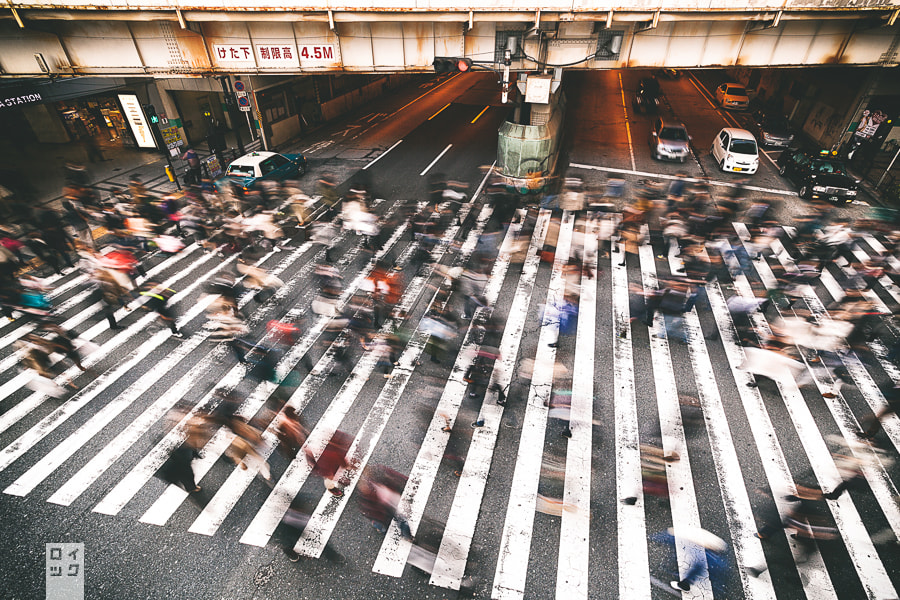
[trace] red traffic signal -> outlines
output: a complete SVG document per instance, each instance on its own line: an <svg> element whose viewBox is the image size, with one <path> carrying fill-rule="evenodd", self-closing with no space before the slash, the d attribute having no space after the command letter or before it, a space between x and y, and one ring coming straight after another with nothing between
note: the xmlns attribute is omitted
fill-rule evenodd
<svg viewBox="0 0 900 600"><path fill-rule="evenodd" d="M459 72L466 72L472 69L472 60L464 57L435 57L433 64L434 69L436 74L441 74Z"/></svg>

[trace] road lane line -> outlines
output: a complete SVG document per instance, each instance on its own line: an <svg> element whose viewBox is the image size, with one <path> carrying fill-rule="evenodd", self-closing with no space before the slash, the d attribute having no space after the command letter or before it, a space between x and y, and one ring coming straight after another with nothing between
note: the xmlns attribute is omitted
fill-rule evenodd
<svg viewBox="0 0 900 600"><path fill-rule="evenodd" d="M701 85L700 87L691 74L688 78L692 84L698 91L700 95L704 98L713 109L722 116L719 111L719 107L717 107L707 94L706 90Z"/></svg>
<svg viewBox="0 0 900 600"><path fill-rule="evenodd" d="M160 418L180 401L184 395L208 370L210 366L225 356L227 349L227 345L221 344L203 358L185 375L136 419L49 498L48 502L64 505L69 505L76 499L99 477ZM311 259L301 270L301 274L312 269L316 261ZM312 334L312 328L298 345L302 347ZM251 299L248 295L240 302L242 307ZM250 321L259 318L255 314ZM400 227L401 233L406 227Z"/></svg>
<svg viewBox="0 0 900 600"><path fill-rule="evenodd" d="M619 588L617 598L651 599L651 592L644 498L642 488L641 459L640 455L632 340L631 332L627 267L619 264L618 259L625 257L622 247L612 253L612 289L613 355L616 467L616 508ZM623 501L627 498L637 498L633 506Z"/></svg>
<svg viewBox="0 0 900 600"><path fill-rule="evenodd" d="M122 344L144 330L158 317L155 313L149 313L123 331L119 333L105 343L97 350L89 355L82 363L85 367L89 368L97 364ZM5 431L47 400L49 396L36 392L27 397L0 416L0 432ZM236 258L232 257L222 263L209 272L196 279L187 287L173 296L169 301L170 306L176 304L185 298L195 289L201 285L210 277ZM103 319L78 337L83 340L90 340L109 328L109 323ZM53 380L59 384L73 379L82 373L77 366L72 366ZM162 284L166 287L188 275L208 258L204 259L193 264L188 268L180 272ZM124 318L126 311L122 309L116 312L116 318ZM29 375L26 371L23 375Z"/></svg>
<svg viewBox="0 0 900 600"><path fill-rule="evenodd" d="M651 358L661 433L663 456L680 456L677 460L666 464L665 470L674 531L676 556L680 575L679 580L686 576L688 567L696 563L702 564L702 570L697 581L691 587L692 598L713 599L705 552L699 549L696 545L684 542L681 534L684 528L702 528L683 424L675 375L666 328L665 316L657 311L654 320L653 327L649 329ZM658 289L654 254L651 245L642 245L639 250L643 289L647 292Z"/></svg>
<svg viewBox="0 0 900 600"><path fill-rule="evenodd" d="M168 340L171 334L168 330L157 332L152 338L144 342L121 363L117 364L77 393L55 410L43 418L0 452L0 471L4 470L17 459L40 442L50 433L138 364L150 354ZM188 322L201 313L215 298L211 297L195 305L182 318L182 322ZM142 321L144 328L155 315L149 313ZM165 374L159 372L159 377Z"/></svg>
<svg viewBox="0 0 900 600"><path fill-rule="evenodd" d="M841 301L846 295L842 287L827 268L823 267L820 273L819 279L822 284L835 301Z"/></svg>
<svg viewBox="0 0 900 600"><path fill-rule="evenodd" d="M15 481L5 492L24 496L42 481L145 392L184 358L210 336L210 331L204 330L193 335L159 363L141 377L114 400L92 416L89 420ZM303 256L314 244L307 242L283 259L270 273L273 277L278 275ZM277 291L275 298L285 298L296 284L299 278L294 278ZM274 302L264 306L250 319L251 323L258 322L275 307ZM202 311L216 299L214 295L200 301L199 306ZM68 402L60 409L66 409L68 413L73 413L79 408L67 409ZM245 305L251 300L249 295L242 299L241 306ZM155 335L165 341L164 331ZM186 315L181 318L181 322L189 321ZM307 265L311 265L313 261L307 261L306 268L312 270Z"/></svg>
<svg viewBox="0 0 900 600"><path fill-rule="evenodd" d="M221 487L212 502L207 506L192 526L191 531L211 535L222 522L239 497L243 490L238 486L232 486L226 495ZM365 362L361 369L359 364L355 367L351 378L356 378L361 386L348 386L347 390L342 389L339 393L344 393L351 403L358 395L358 391L368 380L375 365L375 361L370 359ZM429 278L430 273L415 279L409 286L399 307L400 311L408 312L417 300ZM264 444L261 454L265 460L270 456L277 444L277 424L274 420L269 426L264 434ZM469 234L472 238L464 252L470 254L474 249L477 238L478 232L482 231L488 220L492 211L489 207L485 206L478 220L478 227ZM399 362L405 368L400 370L394 369L398 376L395 378L399 384L402 379L401 375L407 367L410 374L417 357L409 359L410 353L405 351ZM333 522L327 533L322 529L316 537L316 542L321 542L321 547L317 550L307 549L307 555L317 556L321 552L334 525ZM387 407L382 406L385 410L378 410L374 406L370 412L370 417L375 414L384 419L384 426L393 409L387 411ZM340 514L340 508L331 506L327 520L333 519L335 523ZM311 531L317 527L314 515L307 524L304 531ZM349 499L352 492L354 484L352 478L350 483L345 488L345 498ZM448 230L445 235L447 239L453 239L460 226ZM435 252L435 258L439 259L444 252L442 244ZM357 456L355 444L348 452L348 456ZM173 486L169 487L176 493L187 496L183 491L179 492L180 488ZM387 389L397 387L392 378ZM334 432L333 428L325 439L325 444ZM379 436L371 436L373 447ZM327 498L334 498L329 492L324 500L327 505ZM336 411L335 416L339 413L345 415L347 411ZM333 420L335 427L339 424L341 420ZM386 323L382 330L390 328L390 324ZM390 396L382 392L379 398ZM399 401L399 392L394 402ZM355 438L357 443L362 433ZM317 525L322 528L321 520ZM424 348L424 341L420 347ZM299 452L297 456L303 456ZM210 504L214 505L212 510ZM376 402L376 407L380 403ZM464 215L461 220L465 219ZM347 477L346 473L343 477Z"/></svg>
<svg viewBox="0 0 900 600"><path fill-rule="evenodd" d="M424 176L438 161L452 146L452 144L448 144L448 146L428 165L420 174L420 176Z"/></svg>
<svg viewBox="0 0 900 600"><path fill-rule="evenodd" d="M72 330L98 311L103 305L97 301L59 325L67 331ZM95 289L91 288L82 291L68 298L61 304L53 308L54 314L61 314L80 303L93 294ZM0 348L8 346L21 337L33 331L37 326L33 323L27 323L0 339ZM0 387L0 399L4 399L13 391L19 388L30 378L26 372L18 375L15 383L8 381ZM175 264L185 256L179 253L146 272L148 278ZM5 371L19 364L19 354L14 352L0 362L0 371ZM182 251L189 254L199 246L193 244ZM83 275L70 280L82 282L88 278ZM115 315L119 318L124 318L127 312L121 311ZM82 334L81 339L85 339L86 334ZM54 360L53 364L59 361Z"/></svg>
<svg viewBox="0 0 900 600"><path fill-rule="evenodd" d="M457 573L461 569L447 564L455 559L457 550L463 554L459 559L464 569L486 484L494 447L503 413L503 406L490 401L486 395L478 419L485 424L474 431L456 493L454 497L438 554L439 562L435 562L435 571L440 563ZM543 245L547 233L550 211L541 210L535 227L535 231L510 308L509 314L499 348L500 359L496 361L489 381L487 395L495 385L508 391L517 358L539 265L538 249ZM459 586L459 580L445 577L436 571L432 576L432 584L437 580L446 583L445 587Z"/></svg>
<svg viewBox="0 0 900 600"><path fill-rule="evenodd" d="M743 348L738 345L738 336L719 284L715 281L707 285L711 312L716 322L725 352L749 426L775 504L782 522L792 513L792 506L784 499L787 495L796 493L793 477L761 394L758 389L746 386L754 380L748 372L740 368L745 359ZM807 598L826 600L837 599L837 594L829 577L820 550L815 546L806 561L801 561L804 553L796 541L788 535L787 540ZM762 568L763 564L752 564L747 566Z"/></svg>
<svg viewBox="0 0 900 600"><path fill-rule="evenodd" d="M3 493L20 496L26 496L55 470L88 442L101 430L133 403L142 394L183 359L205 341L210 333L204 332L191 337L188 343L181 344L162 361L156 364L153 369L147 372L123 393L96 413L84 424L24 473L12 484L5 489ZM62 406L68 414L80 409L88 399L86 396L78 399L77 405L68 403ZM59 424L60 409L41 421L42 425L50 417L53 427ZM45 426L37 429L39 442L49 432ZM156 339L147 347L151 350L157 349ZM164 332L159 332L153 337L165 340ZM134 357L145 357L147 352L140 351ZM130 362L122 364L131 368ZM32 442L29 447L34 446L36 442ZM92 390L89 395L95 395Z"/></svg>
<svg viewBox="0 0 900 600"><path fill-rule="evenodd" d="M377 157L365 166L364 166L362 170L366 170L377 162L391 151L404 140L400 139L384 152Z"/></svg>
<svg viewBox="0 0 900 600"><path fill-rule="evenodd" d="M572 376L572 390L569 427L571 432L566 451L566 460L557 573L556 597L576 600L589 598L591 494L591 463L594 395L597 280L597 260L598 240L596 228L586 223L583 253L585 267L590 273L582 271L574 362Z"/></svg>
<svg viewBox="0 0 900 600"><path fill-rule="evenodd" d="M850 373L854 382L873 412L877 414L887 407L887 402L874 380L866 369L861 366L859 359L855 352L851 351L842 360ZM831 319L822 302L812 288L808 285L802 288L804 299L817 319ZM900 449L900 418L895 414L889 414L882 419L882 428L895 448ZM764 285L768 288L776 287L777 281L767 263L758 263L757 270ZM783 265L793 260L788 255L780 241L775 240L772 245L772 249L777 253ZM896 384L898 380L895 366L878 356L881 365ZM735 223L734 227L740 236L746 232L746 227L740 223Z"/></svg>
<svg viewBox="0 0 900 600"><path fill-rule="evenodd" d="M311 472L311 466L305 457L308 449L317 461L355 400L375 366L377 358L370 352L365 352L320 419L295 458L288 466L241 537L240 542L248 545L265 546L279 524L288 508ZM414 278L407 287L401 300L401 306L407 309L415 303L432 273L433 268ZM463 205L459 213L458 224L448 229L442 239L447 242L453 239L472 208L475 196L468 203ZM440 260L448 245L441 242L432 252L433 265ZM407 247L411 254L419 244L414 243ZM206 519L211 525L216 526L214 519ZM387 321L382 329L391 325Z"/></svg>
<svg viewBox="0 0 900 600"><path fill-rule="evenodd" d="M214 389L184 417L116 486L92 511L107 514L116 515L136 494L165 462L173 449L183 442L186 437L186 426L189 419L200 410L207 410L220 402L213 394ZM343 308L380 259L390 251L407 227L406 223L398 227L383 249L375 255L342 294L339 301L339 308ZM277 364L277 379L281 380L292 366L315 341L328 322L329 317L322 317L303 340L309 344L304 347L296 347ZM239 410L251 410L254 405L260 406L278 386L270 382L261 382L244 402ZM217 385L219 389L234 389L251 367L243 363L237 363ZM214 462L228 446L221 446L228 434L219 432L209 443L209 453L201 460ZM179 486L171 484L164 493L166 500L173 502L172 513L180 504L178 490ZM165 500L152 510L164 511ZM199 466L204 467L207 463L202 461ZM186 492L180 501L187 497Z"/></svg>
<svg viewBox="0 0 900 600"><path fill-rule="evenodd" d="M897 490L877 454L873 453L857 433L863 429L840 391L836 391L833 398L826 398L823 393L833 391L829 372L821 373L809 369L826 405L853 455L861 460L865 477L884 515L896 537L900 540L900 507L896 504ZM876 414L887 405L881 391L869 372L864 368L855 352L851 351L840 357L859 392ZM805 301L818 321L827 323L831 318L814 289L808 284L801 287ZM893 418L886 419L882 427L894 445L898 448L898 420L894 414ZM774 284L774 278L767 264L760 266L759 272L764 274L766 285ZM739 290L745 295L752 292L747 283ZM859 260L867 256L857 256ZM808 369L810 364L804 359Z"/></svg>
<svg viewBox="0 0 900 600"><path fill-rule="evenodd" d="M775 600L776 595L770 579L751 576L743 567L765 564L765 557L761 541L756 535L757 531L756 524L727 417L721 398L713 367L704 339L696 307L684 315L684 325L687 336L690 361L705 420L708 438L723 501L729 531L745 598L752 600L764 598Z"/></svg>
<svg viewBox="0 0 900 600"><path fill-rule="evenodd" d="M430 117L426 120L430 121L431 120L452 104L453 103L448 103L445 105Z"/></svg>
<svg viewBox="0 0 900 600"><path fill-rule="evenodd" d="M387 424L409 381L430 336L417 326L389 381L379 394L347 453L352 466L342 471L342 480L347 482L344 488L344 495L339 498L326 492L310 518L293 549L301 555L318 558L324 550L351 495L364 471ZM489 205L485 204L473 228L469 233L459 253L453 260L451 268L456 268L466 264L474 251L493 211ZM439 285L425 312L429 312L441 293Z"/></svg>
<svg viewBox="0 0 900 600"><path fill-rule="evenodd" d="M674 180L682 180L686 182L695 183L702 182L706 184L715 186L733 188L741 187L743 189L788 196L797 197L797 192L776 189L745 185L740 186L734 183L720 181L708 180L657 173L597 166L577 163L571 163L570 167L578 168L582 169L633 175L644 177L650 177L659 179Z"/></svg>
<svg viewBox="0 0 900 600"><path fill-rule="evenodd" d="M704 86L699 85L695 80L693 75L689 75L689 79L694 86L707 101L716 111L727 125L740 129L745 129L737 120L736 118L723 108L721 110L708 98L714 96L710 93L708 97ZM757 140L759 151L772 165L777 171L778 165L762 147L761 143Z"/></svg>
<svg viewBox="0 0 900 600"><path fill-rule="evenodd" d="M470 124L474 124L490 107L490 105L486 105L482 111L478 113L478 114L470 123Z"/></svg>
<svg viewBox="0 0 900 600"><path fill-rule="evenodd" d="M837 500L829 500L831 511L854 567L869 598L896 598L897 594L849 494L844 494ZM794 378L787 377L776 382L790 416L817 480L826 490L842 479L831 453ZM825 314L816 309L825 310L809 285L804 288L804 299L808 302L812 313ZM767 263L757 264L757 271L767 288L775 284L774 277ZM736 280L736 290L748 299L754 293L744 277ZM882 494L876 491L879 484L877 477L869 483L880 504ZM734 229L740 233L747 228L736 222ZM823 389L822 383L814 376L814 380L821 393Z"/></svg>
<svg viewBox="0 0 900 600"><path fill-rule="evenodd" d="M444 415L452 429L468 387L463 378L480 348L477 324L489 313L485 308L478 308L473 317L441 397L436 408L400 499L400 503L413 535L417 531L440 467L450 436L441 429L445 426ZM410 542L402 537L397 523L393 520L386 534L373 567L373 572L396 577L402 576L411 546ZM496 305L509 264L510 255L501 246L500 255L494 265L485 293L488 307ZM520 225L510 227L510 231L518 232ZM532 243L535 254L539 245ZM539 235L536 229L534 240Z"/></svg>
<svg viewBox="0 0 900 600"><path fill-rule="evenodd" d="M618 77L620 85L620 90L621 94L623 111L625 119L627 137L629 146L629 150L632 170L636 170L636 166L630 127L630 122L628 117L626 100L625 98L623 82L621 72L619 72Z"/></svg>
<svg viewBox="0 0 900 600"><path fill-rule="evenodd" d="M833 517L867 597L871 599L896 598L897 593L875 547L849 494L842 494L840 498L828 501ZM815 474L816 479L820 482L836 482L842 480L838 469L796 382L789 378L785 378L777 382L786 407Z"/></svg>
<svg viewBox="0 0 900 600"><path fill-rule="evenodd" d="M461 75L461 73L453 76L429 90L419 96L393 112L388 115L385 120L386 120L393 116L407 107L413 104L425 96L435 91L444 85L448 83Z"/></svg>
<svg viewBox="0 0 900 600"><path fill-rule="evenodd" d="M506 515L500 541L500 547L492 590L492 598L513 599L524 597L533 532L545 437L553 384L554 368L536 368L532 375L508 500ZM557 306L563 301L566 281L562 270L569 259L575 219L575 214L565 210L562 218L545 306ZM535 365L553 365L556 361L556 347L548 345L559 339L559 320L541 325L534 359ZM465 565L464 560L453 578L461 581ZM441 559L440 553L434 567L436 572ZM451 573L444 572L444 578ZM452 589L458 589L457 583Z"/></svg>

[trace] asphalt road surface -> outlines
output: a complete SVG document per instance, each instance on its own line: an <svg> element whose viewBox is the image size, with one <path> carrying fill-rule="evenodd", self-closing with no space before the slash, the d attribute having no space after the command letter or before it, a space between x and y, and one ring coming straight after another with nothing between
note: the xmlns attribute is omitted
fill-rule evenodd
<svg viewBox="0 0 900 600"><path fill-rule="evenodd" d="M469 191L431 257L447 268L465 266L476 249L495 257L485 293L490 306L463 320L440 364L427 359L422 319L441 299L442 276L417 260L417 244L400 218L381 253L401 266L405 286L401 306L410 315L400 359L391 378L383 378L371 353L354 346L344 367L335 364L335 348L322 320L308 310L315 293L313 270L323 251L298 239L260 263L286 283L273 300L245 302L253 341L262 340L272 318L301 323L302 337L279 362L280 387L247 377L247 368L204 330L204 283L235 262L191 245L175 256L152 254L144 267L179 293L171 300L185 338L174 338L142 309L120 314L123 331L110 331L80 271L54 279L53 301L68 328L94 343L89 373L66 371L80 389L59 400L26 389L11 345L30 328L24 319L0 327L0 474L4 599L44 598L46 543L83 543L86 599L456 598L467 585L481 598L810 598L896 598L900 575L896 541L900 523L896 487L897 418L889 419L882 441L891 449L867 471L868 484L827 504L840 536L804 552L777 526L765 541L754 534L790 508L782 496L797 482L831 490L840 481L832 452L846 452L839 440L858 442L858 421L884 402L876 387L900 378L877 339L871 343L875 363L863 367L854 352L841 357L851 375L835 399L824 398L832 383L811 363L816 384L800 388L762 380L752 389L725 300L771 282L771 265L791 260L792 247L778 248L730 286L709 285L710 307L700 305L685 317L686 344L667 339L661 315L650 329L630 323L629 285L650 287L681 265L674 252L658 261L647 247L621 265L622 253L599 254L595 272L580 274L578 325L553 347L556 323L541 324L545 306L561 301L568 250L586 223L566 212L553 229L548 210L531 209L536 222L524 263L510 262L508 251L521 225L498 230L482 189L496 152L496 130L507 114L494 75L473 73L420 79L285 151L305 151L311 167L302 183L311 194L319 174L333 172L346 188L353 176L369 179L377 213L391 219L404 204L427 200L429 176L438 175L466 183ZM742 177L718 172L707 153L714 134L746 117L724 114L708 101L716 74L663 81L663 113L684 122L693 138L691 159L682 165L655 162L646 148L651 116L632 114L631 97L642 73L607 71L566 75L569 174L599 189L611 175L625 179L628 193L642 181L709 177L714 194L725 193ZM218 431L193 464L202 492L190 495L157 476L170 451L183 439L182 414L217 403L214 389L235 389L244 400L239 413L267 426L282 401L294 406L313 430L307 446L319 453L337 429L350 434L356 467L345 472L346 494L334 498L300 458L292 461L273 450L270 481L224 458L232 437ZM400 539L396 526L381 534L359 513L356 486L364 466L383 465L410 477L402 496L419 549ZM809 209L765 157L746 183L749 199L778 197L782 224ZM335 255L348 299L377 259L353 233L343 233ZM482 345L500 349L491 376L509 396L504 407L494 391L471 399L462 376ZM679 460L643 467L661 469L664 500L642 490L640 444L678 453ZM801 301L819 315L842 291L846 269L833 264ZM710 574L705 555L690 542L695 527L724 539L723 567ZM702 561L700 575L690 592L676 593L668 584L694 560ZM312 514L302 534L280 522L291 504ZM897 307L897 288L876 285L872 292L891 309ZM876 253L879 239L867 236L856 244L862 256ZM540 261L540 251L548 241L557 249L552 261ZM305 557L293 564L282 550L287 546ZM840 209L853 218L866 209L856 205ZM872 449L858 445L851 452L868 459ZM674 546L658 536L674 526ZM462 311L461 300L450 297L454 313ZM756 578L743 567L767 569ZM325 552L326 543L344 558Z"/></svg>

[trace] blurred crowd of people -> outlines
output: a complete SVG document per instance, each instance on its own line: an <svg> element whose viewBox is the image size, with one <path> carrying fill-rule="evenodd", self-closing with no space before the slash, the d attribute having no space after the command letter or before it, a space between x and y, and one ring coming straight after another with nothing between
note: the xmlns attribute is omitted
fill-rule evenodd
<svg viewBox="0 0 900 600"><path fill-rule="evenodd" d="M236 390L220 390L214 408L188 416L186 441L171 456L166 476L192 493L200 492L190 465L217 428L225 427L235 436L226 455L241 469L251 468L271 480L262 432L276 426L282 454L290 460L301 454L332 495L342 496L348 470L355 469L351 435L338 431L318 455L307 446L308 427L287 401L299 378L279 374L279 361L300 339L313 318L328 320L318 349L331 348L331 373L350 372L359 353L371 353L382 376L389 379L412 330L417 327L429 336L424 351L430 362L445 366L463 326L477 316L478 352L465 376L469 396L476 404L490 395L503 405L511 390L490 385L503 325L494 322L485 289L504 234L512 222L519 228L507 251L510 263L522 267L541 206L554 211L540 258L555 261L562 210L576 216L570 255L562 258L565 286L559 302L543 307L541 322L557 324L550 345L559 348L576 329L582 278L598 276L588 265L607 257L611 268L637 264L640 248L648 243L656 260L680 259L681 270L661 270L656 287L630 284L630 321L652 326L657 313L663 316L665 338L689 344L684 314L710 309L706 288L714 282L735 290L727 304L746 358L741 368L759 378L810 384L810 368L825 369L834 384L825 396L835 397L849 377L842 361L849 351L868 361L896 360L900 354L896 326L871 293L876 282L894 285L900 277L900 232L867 219L850 223L825 202L810 203L789 230L778 218L782 211L776 200L749 195L739 184L714 197L708 182L679 177L630 185L615 176L595 187L573 177L563 180L559 193L531 203L510 192L499 177L488 183L485 198L495 209L474 252L464 266L448 268L433 261L435 249L448 242L445 232L459 224L460 207L470 200L468 185L433 176L424 198L381 212L365 178L353 180L345 192L333 176L324 175L315 183L315 201L294 182L264 182L246 191L223 179L189 186L182 196L155 196L137 178L105 199L87 183L83 168L70 164L62 211L38 208L0 232L0 304L7 319L28 314L38 325L17 343L22 366L35 374L36 388L62 398L68 391L54 382L54 354L82 370L91 345L60 328L45 277L78 267L93 283L110 329L121 328L116 316L136 305L153 312L174 336L182 336L170 299L178 292L147 276L143 263L148 253L175 254L192 242L233 261L233 267L219 271L203 290L215 297L206 310L209 337L227 343L252 380L279 385L273 406L251 420L239 416L244 397ZM253 342L245 303L277 300L283 281L260 266L261 259L301 239L316 246L315 293L306 315L292 321L269 321L263 339ZM396 522L404 538L415 539L399 501L406 477L383 465L367 465L358 488L361 511L379 532ZM847 477L826 493L812 482L800 482L790 496L797 506L784 524L801 540L824 540L835 534L820 504L857 484L862 470L844 453ZM427 312L414 324L402 299L409 280L426 265L444 277ZM361 286L347 289L335 251L343 236L353 236L375 264ZM846 274L845 295L826 306L827 316L803 304L810 286L834 263ZM666 498L665 463L679 459L648 445L642 449L645 493ZM879 423L900 405L898 389L888 384L882 391L890 407L867 421L860 437L879 441ZM386 243L404 222L417 246L412 256L398 256ZM856 238L877 233L885 251L862 260L854 247ZM550 416L567 420L566 386L555 383ZM431 377L422 390L421 402L432 409L446 380ZM890 338L888 355L876 358L866 343L880 337ZM563 365L521 364L518 375L528 378L535 368L552 368L571 380ZM707 552L723 553L723 543L697 534ZM288 525L302 529L305 517L299 507L288 514ZM598 257L585 257L585 237L597 236ZM771 257L772 280L760 279L755 268ZM696 572L671 583L681 591L691 588ZM416 550L426 556L436 551L423 543ZM308 352L298 367L313 370ZM775 249L779 245L792 250L793 260ZM761 538L772 534L770 526L760 529ZM459 461L451 446L448 461ZM567 422L561 436L572 437ZM752 298L737 292L752 289Z"/></svg>

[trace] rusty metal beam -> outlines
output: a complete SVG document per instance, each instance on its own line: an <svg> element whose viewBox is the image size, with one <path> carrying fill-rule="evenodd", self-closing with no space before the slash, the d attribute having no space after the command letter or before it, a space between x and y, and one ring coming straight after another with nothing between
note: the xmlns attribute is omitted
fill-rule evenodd
<svg viewBox="0 0 900 600"><path fill-rule="evenodd" d="M215 22L258 21L288 22L305 21L334 23L383 21L402 22L438 21L445 22L470 22L470 12L474 23L474 11L457 12L452 11L402 12L386 10L368 12L352 11L336 13L330 10L289 11L283 10L261 11L257 8L222 10L179 10L186 21L198 22L209 21ZM176 21L179 17L169 8L162 10L126 10L78 7L55 7L41 8L18 5L10 14L0 19L17 18L12 14L14 10L21 20L123 20L142 21L161 20ZM858 9L798 9L780 12L780 21L795 20L837 20L877 18L887 25L894 23L900 10L867 7ZM657 22L706 21L767 20L759 10L727 10L693 9L674 12L664 12L660 9L652 13ZM601 12L574 13L574 21L610 23L614 14L617 22L638 22L647 21L649 11L622 10L617 12L612 10ZM535 19L534 12L477 12L479 22L529 22ZM539 17L541 22L571 21L571 15L564 19L560 14L541 9Z"/></svg>

